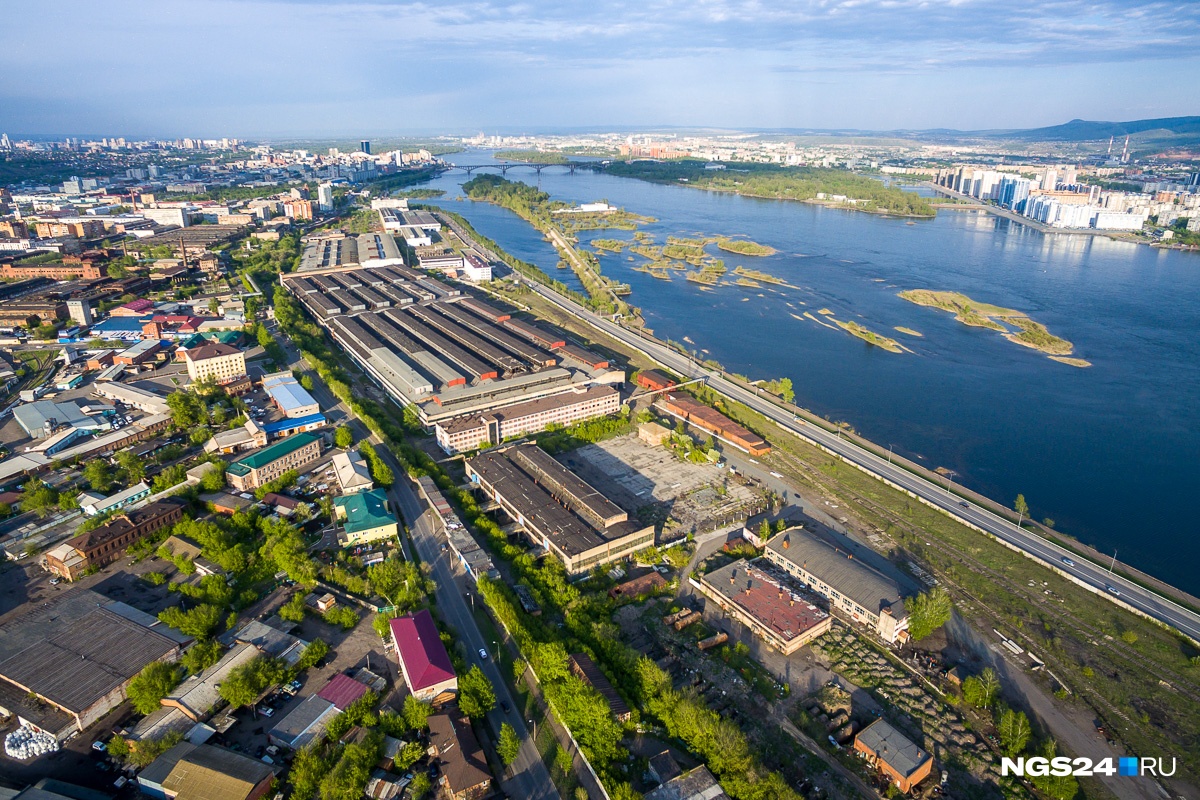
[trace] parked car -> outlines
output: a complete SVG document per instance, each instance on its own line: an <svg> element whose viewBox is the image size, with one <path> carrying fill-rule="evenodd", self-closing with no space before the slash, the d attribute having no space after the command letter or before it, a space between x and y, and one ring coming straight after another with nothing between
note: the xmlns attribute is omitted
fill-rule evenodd
<svg viewBox="0 0 1200 800"><path fill-rule="evenodd" d="M259 713L266 717L272 717L274 713L274 709L273 709L268 706L259 708Z"/></svg>
<svg viewBox="0 0 1200 800"><path fill-rule="evenodd" d="M101 753L106 752L107 748L107 744L103 741L98 740L93 742L92 747L93 750Z"/></svg>

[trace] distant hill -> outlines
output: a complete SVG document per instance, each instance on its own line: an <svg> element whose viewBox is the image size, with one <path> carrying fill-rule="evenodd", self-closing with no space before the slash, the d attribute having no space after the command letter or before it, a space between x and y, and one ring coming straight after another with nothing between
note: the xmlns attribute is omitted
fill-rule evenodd
<svg viewBox="0 0 1200 800"><path fill-rule="evenodd" d="M1174 137L1189 138L1200 136L1200 116L1138 120L1125 122L1088 121L1076 119L1062 125L1022 130L978 132L977 135L999 138L1013 138L1031 141L1053 141L1076 142L1101 140L1111 137L1121 138L1141 134L1151 134L1151 136L1137 138L1169 139Z"/></svg>

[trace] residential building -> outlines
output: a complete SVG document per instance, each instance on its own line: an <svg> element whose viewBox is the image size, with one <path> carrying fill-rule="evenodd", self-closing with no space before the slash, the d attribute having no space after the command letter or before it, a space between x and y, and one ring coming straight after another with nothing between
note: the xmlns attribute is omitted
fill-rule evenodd
<svg viewBox="0 0 1200 800"><path fill-rule="evenodd" d="M143 793L158 800L257 800L271 791L275 778L274 770L264 762L222 747L203 744L199 745L184 741L168 750L138 774L138 783Z"/></svg>
<svg viewBox="0 0 1200 800"><path fill-rule="evenodd" d="M885 642L892 643L906 639L909 619L898 581L816 533L803 527L791 527L778 534L767 542L764 557L826 598L831 609L840 612L851 620L876 632Z"/></svg>
<svg viewBox="0 0 1200 800"><path fill-rule="evenodd" d="M386 490L380 488L369 491L365 491L339 497L334 499L335 515L342 525L342 530L338 536L339 544L343 547L349 547L367 543L383 541L395 541L398 531L398 523L394 515L389 511Z"/></svg>
<svg viewBox="0 0 1200 800"><path fill-rule="evenodd" d="M368 491L374 488L374 483L367 464L363 456L356 450L336 453L332 459L336 477L343 496Z"/></svg>
<svg viewBox="0 0 1200 800"><path fill-rule="evenodd" d="M98 516L133 504L149 496L151 488L147 482L143 481L110 496L105 497L94 492L85 492L80 494L78 498L79 506L83 513L89 516Z"/></svg>
<svg viewBox="0 0 1200 800"><path fill-rule="evenodd" d="M595 385L504 407L493 412L475 416L465 416L437 422L434 427L435 437L440 447L450 455L477 449L485 444L494 445L513 438L542 431L552 425L567 426L586 419L614 414L620 410L620 394L614 387L602 385Z"/></svg>
<svg viewBox="0 0 1200 800"><path fill-rule="evenodd" d="M426 608L419 611L390 620L390 627L395 651L406 686L417 699L425 701L442 702L457 693L457 678L449 657L430 612Z"/></svg>
<svg viewBox="0 0 1200 800"><path fill-rule="evenodd" d="M818 606L816 597L808 596L768 565L741 559L707 574L700 581L701 591L725 614L750 629L753 634L784 655L789 655L831 628L832 622L830 614Z"/></svg>
<svg viewBox="0 0 1200 800"><path fill-rule="evenodd" d="M933 756L906 738L885 720L878 719L859 732L854 741L854 750L886 776L902 793L908 793L931 773L933 766Z"/></svg>
<svg viewBox="0 0 1200 800"><path fill-rule="evenodd" d="M448 713L430 715L427 721L429 729L429 754L436 762L439 768L438 782L444 789L450 800L475 800L491 794L493 781L485 755L476 738L470 723L457 707L452 707Z"/></svg>
<svg viewBox="0 0 1200 800"><path fill-rule="evenodd" d="M234 462L227 468L227 477L232 487L239 491L251 491L279 477L289 470L298 469L319 459L321 451L320 439L308 433L301 433L286 438L249 456Z"/></svg>
<svg viewBox="0 0 1200 800"><path fill-rule="evenodd" d="M167 498L140 508L130 510L115 517L103 525L67 540L48 552L45 557L47 569L65 579L73 582L89 568L106 566L122 557L129 545L151 533L174 524L182 518L186 503L178 498Z"/></svg>
<svg viewBox="0 0 1200 800"><path fill-rule="evenodd" d="M246 375L246 365L244 352L235 347L217 342L186 350L185 359L190 379L194 382L209 380L219 381Z"/></svg>
<svg viewBox="0 0 1200 800"><path fill-rule="evenodd" d="M265 447L268 442L268 434L255 420L249 419L243 426L217 432L205 443L204 448L206 452L213 453L229 454L241 451Z"/></svg>
<svg viewBox="0 0 1200 800"><path fill-rule="evenodd" d="M532 443L483 452L465 462L467 479L497 504L516 523L535 546L543 548L561 560L569 574L581 574L599 565L624 558L654 543L654 526L629 521L629 514Z"/></svg>

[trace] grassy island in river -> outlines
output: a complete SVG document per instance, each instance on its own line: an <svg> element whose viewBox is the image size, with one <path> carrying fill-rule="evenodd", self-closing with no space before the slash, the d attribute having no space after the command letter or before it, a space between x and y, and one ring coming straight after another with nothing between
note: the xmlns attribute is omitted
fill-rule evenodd
<svg viewBox="0 0 1200 800"><path fill-rule="evenodd" d="M848 170L806 167L788 167L770 164L731 162L723 165L724 169L706 170L706 162L693 159L663 162L614 162L604 167L608 173L652 182L676 184L755 197L820 202L830 202L829 196L841 196L856 202L845 206L850 209L883 214L919 217L934 217L937 211L927 199ZM817 194L828 195L824 200L818 200Z"/></svg>
<svg viewBox="0 0 1200 800"><path fill-rule="evenodd" d="M1073 343L1049 333L1044 325L1033 320L1021 311L976 301L958 292L916 289L899 292L900 297L913 303L954 313L955 319L969 326L983 327L1000 332L1010 341L1045 353L1058 361L1074 366L1091 366L1083 359L1066 359L1074 350Z"/></svg>

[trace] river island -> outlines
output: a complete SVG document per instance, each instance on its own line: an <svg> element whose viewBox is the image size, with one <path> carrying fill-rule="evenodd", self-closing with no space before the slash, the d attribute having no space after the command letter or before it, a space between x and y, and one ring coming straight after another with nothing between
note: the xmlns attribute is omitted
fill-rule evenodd
<svg viewBox="0 0 1200 800"><path fill-rule="evenodd" d="M958 292L915 289L900 292L899 297L913 303L953 313L957 321L969 326L987 328L1002 333L1005 338L1017 344L1043 352L1055 361L1078 367L1092 366L1085 359L1069 358L1075 346L1069 341L1050 333L1044 325L1031 319L1024 312L978 301Z"/></svg>

